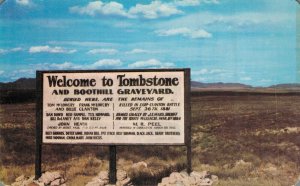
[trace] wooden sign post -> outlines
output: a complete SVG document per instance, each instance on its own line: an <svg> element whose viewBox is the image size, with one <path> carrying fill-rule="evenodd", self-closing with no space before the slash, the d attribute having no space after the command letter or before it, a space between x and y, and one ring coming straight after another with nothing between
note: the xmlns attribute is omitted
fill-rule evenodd
<svg viewBox="0 0 300 186"><path fill-rule="evenodd" d="M190 113L190 69L148 69L146 70L121 70L91 71L87 70L81 71L37 71L37 76L36 149L36 178L41 177L41 153L43 144L72 144L81 145L85 144L102 145L108 145L110 153L109 172L110 183L116 183L116 145L185 145L187 148L187 171L191 173L191 136Z"/></svg>
<svg viewBox="0 0 300 186"><path fill-rule="evenodd" d="M110 155L109 164L109 183L111 184L115 184L117 180L117 172L116 163L117 165L116 156L116 147L115 145L111 145L110 147L109 145L109 157Z"/></svg>

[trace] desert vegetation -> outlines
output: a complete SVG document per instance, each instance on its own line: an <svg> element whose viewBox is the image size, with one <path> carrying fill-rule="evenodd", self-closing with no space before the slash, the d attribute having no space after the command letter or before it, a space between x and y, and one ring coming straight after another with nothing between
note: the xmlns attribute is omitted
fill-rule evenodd
<svg viewBox="0 0 300 186"><path fill-rule="evenodd" d="M208 94L194 93L191 99L192 111L192 150L193 154L192 161L193 169L197 171L207 170L219 177L219 185L258 185L294 185L299 176L300 168L300 95L296 94L275 94L271 93L249 94L244 92L239 94ZM8 184L21 174L34 175L35 133L35 105L32 101L23 103L7 104L0 104L0 151L1 155L0 164L0 180ZM154 185L159 182L161 178L173 171L182 171L185 167L186 159L185 155L186 151L185 147L179 146L175 147L159 146L118 146L117 151L118 167L127 170L137 185ZM59 170L67 176L67 185L83 185L102 170L106 170L108 166L108 147L104 146L74 145L44 145L42 155L42 170ZM141 161L145 161L154 174L144 172L139 173L130 170L132 164Z"/></svg>

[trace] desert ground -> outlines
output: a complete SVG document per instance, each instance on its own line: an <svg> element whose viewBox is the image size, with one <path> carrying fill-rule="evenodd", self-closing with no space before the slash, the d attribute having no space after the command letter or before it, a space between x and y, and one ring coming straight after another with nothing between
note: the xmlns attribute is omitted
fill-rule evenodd
<svg viewBox="0 0 300 186"><path fill-rule="evenodd" d="M205 93L193 92L191 98L192 114L192 170L201 171L206 170L219 177L218 185L257 186L289 186L295 184L300 175L300 94L276 93L262 93L256 94L244 92L240 93ZM34 174L35 146L35 103L31 102L26 103L0 104L0 180L7 184L13 183L14 179L22 174L29 176ZM67 185L83 185L89 181L100 171L108 169L108 146L70 145L43 145L42 164L43 171L61 171L67 177ZM162 177L167 175L172 171L180 171L185 168L186 160L186 148L181 146L117 146L118 168L128 170L132 164L141 161L145 161L155 174L151 176L146 174L129 173L136 185L154 185L159 182Z"/></svg>

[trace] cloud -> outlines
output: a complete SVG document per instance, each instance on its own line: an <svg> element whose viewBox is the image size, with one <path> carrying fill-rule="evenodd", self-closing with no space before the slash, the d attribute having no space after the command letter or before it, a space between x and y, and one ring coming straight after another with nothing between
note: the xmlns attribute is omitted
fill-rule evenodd
<svg viewBox="0 0 300 186"><path fill-rule="evenodd" d="M19 5L25 6L29 6L31 4L30 0L16 0L16 3Z"/></svg>
<svg viewBox="0 0 300 186"><path fill-rule="evenodd" d="M196 6L200 4L200 0L175 0L174 4L178 6Z"/></svg>
<svg viewBox="0 0 300 186"><path fill-rule="evenodd" d="M108 2L104 2L100 0L91 2L84 6L76 6L70 7L69 11L72 13L77 13L77 14L93 16L100 15L109 15L125 17L130 18L135 18L156 19L162 17L167 17L175 15L183 14L184 12L178 8L180 7L197 6L202 3L211 4L218 4L220 0L177 0L169 2L165 2L158 0L154 0L147 4L137 4L127 9L124 8L123 4L114 1Z"/></svg>
<svg viewBox="0 0 300 186"><path fill-rule="evenodd" d="M107 48L109 49L93 49L88 51L87 53L90 54L105 54L112 55L118 53L118 50L114 49Z"/></svg>
<svg viewBox="0 0 300 186"><path fill-rule="evenodd" d="M57 69L61 70L66 69L81 69L81 66L78 66L70 62L65 62L60 64L54 63L53 63L48 66L52 69Z"/></svg>
<svg viewBox="0 0 300 186"><path fill-rule="evenodd" d="M115 22L117 23L113 24L114 27L119 28L128 28L132 26L132 23L127 22L123 21L119 22Z"/></svg>
<svg viewBox="0 0 300 186"><path fill-rule="evenodd" d="M219 4L219 1L217 0L175 0L174 4L178 6L197 6L201 4L201 3L212 4Z"/></svg>
<svg viewBox="0 0 300 186"><path fill-rule="evenodd" d="M119 59L102 59L95 62L96 63L88 64L80 64L82 65L75 64L71 62L58 63L44 64L36 65L37 67L38 65L40 69L48 70L47 69L69 70L67 69L95 69L100 68L111 67L109 68L117 67L121 66L123 64L121 60Z"/></svg>
<svg viewBox="0 0 300 186"><path fill-rule="evenodd" d="M84 65L81 65L75 64L71 62L66 61L62 63L45 63L29 64L29 65L31 69L29 69L34 71L37 70L62 70L79 69L84 69Z"/></svg>
<svg viewBox="0 0 300 186"><path fill-rule="evenodd" d="M28 77L28 75L32 75L35 74L35 70L33 69L21 69L13 71L14 76L15 75L20 74L26 74Z"/></svg>
<svg viewBox="0 0 300 186"><path fill-rule="evenodd" d="M174 36L178 35L194 39L207 38L211 38L212 36L212 34L202 29L195 29L195 30L187 28L188 27L180 27L182 28L177 28L165 30L160 30L154 31L160 36Z"/></svg>
<svg viewBox="0 0 300 186"><path fill-rule="evenodd" d="M70 50L67 50L61 47L51 47L47 45L43 46L34 46L30 47L29 52L30 53L38 53L42 52L53 53L67 53L69 54L77 52L78 51L74 49Z"/></svg>
<svg viewBox="0 0 300 186"><path fill-rule="evenodd" d="M229 78L232 78L232 72L227 70L217 68L213 69L204 68L198 70L192 69L191 74L192 78L194 81L207 82L223 82Z"/></svg>
<svg viewBox="0 0 300 186"><path fill-rule="evenodd" d="M124 9L123 5L119 3L115 2L111 2L104 4L102 12L104 13L102 14L109 15L113 15L128 16Z"/></svg>
<svg viewBox="0 0 300 186"><path fill-rule="evenodd" d="M178 6L196 6L200 4L200 0L175 0L175 2L174 3Z"/></svg>
<svg viewBox="0 0 300 186"><path fill-rule="evenodd" d="M120 59L101 59L103 60L98 60L97 62L90 64L77 64L70 62L67 61L63 63L54 63L32 64L32 69L47 70L59 70L78 69L83 69L81 70L88 69L96 69L100 67L117 67L122 65L122 63Z"/></svg>
<svg viewBox="0 0 300 186"><path fill-rule="evenodd" d="M220 1L218 0L204 0L205 3L220 4Z"/></svg>
<svg viewBox="0 0 300 186"><path fill-rule="evenodd" d="M134 54L149 53L154 53L151 51L137 48L134 49L130 51L127 51L126 54Z"/></svg>
<svg viewBox="0 0 300 186"><path fill-rule="evenodd" d="M268 83L273 81L269 79L262 79L258 81L262 83Z"/></svg>
<svg viewBox="0 0 300 186"><path fill-rule="evenodd" d="M250 77L242 77L241 80L244 81L249 81L253 79Z"/></svg>
<svg viewBox="0 0 300 186"><path fill-rule="evenodd" d="M176 66L174 63L166 62L162 62L156 59L148 59L150 60L142 61L138 61L128 65L128 67L133 68L170 68Z"/></svg>
<svg viewBox="0 0 300 186"><path fill-rule="evenodd" d="M183 12L182 11L177 9L176 5L172 3L163 3L158 0L154 0L156 1L153 1L149 4L137 4L127 10L124 8L123 4L113 1L109 2L105 2L99 1L90 2L85 6L74 6L69 9L71 13L77 13L83 15L95 16L98 15L112 15L130 18L138 18L155 19L161 17L168 17L172 15L182 14Z"/></svg>
<svg viewBox="0 0 300 186"><path fill-rule="evenodd" d="M65 28L73 24L74 24L75 21L74 20L64 19L47 18L46 18L36 18L34 19L28 20L29 23L35 26L46 28Z"/></svg>
<svg viewBox="0 0 300 186"><path fill-rule="evenodd" d="M218 74L223 73L226 71L222 69L210 69L210 70L205 68L203 69L197 70L193 70L192 73L193 76L205 75L212 74Z"/></svg>
<svg viewBox="0 0 300 186"><path fill-rule="evenodd" d="M292 28L293 23L292 14L285 12L275 12L240 12L225 14L218 12L207 12L203 11L205 12L200 12L189 14L169 20L166 20L156 24L156 29L175 28L188 28L193 29L200 28L204 28L208 29L213 32L231 32L235 31L242 32L253 32L260 29L261 30L266 31L266 29L273 29L285 31ZM283 26L286 29L282 29Z"/></svg>
<svg viewBox="0 0 300 186"><path fill-rule="evenodd" d="M161 17L168 17L172 15L180 14L184 13L182 11L177 9L176 6L167 3L163 3L159 1L153 1L149 4L144 5L142 4L138 4L135 6L130 8L129 10L129 14L136 16L140 15L141 16L145 18L152 19L153 19Z"/></svg>
<svg viewBox="0 0 300 186"><path fill-rule="evenodd" d="M9 50L12 52L16 52L24 50L20 47L16 47L18 48L13 48Z"/></svg>
<svg viewBox="0 0 300 186"><path fill-rule="evenodd" d="M24 50L20 47L15 47L17 48L5 49L0 49L0 54L4 54L12 52L18 52Z"/></svg>
<svg viewBox="0 0 300 186"><path fill-rule="evenodd" d="M92 68L105 67L117 67L122 65L122 61L119 59L102 59L100 60L99 60L91 65Z"/></svg>
<svg viewBox="0 0 300 186"><path fill-rule="evenodd" d="M110 67L108 68L118 67L122 65L122 62L118 59L103 59L91 64L78 64L66 61L62 63L45 63L29 64L29 68L23 69L18 69L11 71L13 72L5 73L4 71L0 70L0 75L6 74L4 76L9 79L13 80L17 79L21 77L34 77L36 72L36 70L77 70L94 69L103 68Z"/></svg>
<svg viewBox="0 0 300 186"><path fill-rule="evenodd" d="M47 43L54 45L68 45L84 47L111 47L119 44L114 43L98 42L82 41L50 41Z"/></svg>
<svg viewBox="0 0 300 186"><path fill-rule="evenodd" d="M70 12L74 13L78 13L83 15L87 15L94 16L98 14L101 15L116 15L126 17L130 17L124 8L123 5L117 2L114 2L114 1L106 3L101 1L93 1L95 2L90 2L85 6L81 7L79 6L75 6L70 8Z"/></svg>
<svg viewBox="0 0 300 186"><path fill-rule="evenodd" d="M14 80L18 79L22 77L34 77L36 72L34 67L33 69L32 67L32 69L17 69L12 71L8 73L7 71L7 74L6 72L4 76L10 80Z"/></svg>

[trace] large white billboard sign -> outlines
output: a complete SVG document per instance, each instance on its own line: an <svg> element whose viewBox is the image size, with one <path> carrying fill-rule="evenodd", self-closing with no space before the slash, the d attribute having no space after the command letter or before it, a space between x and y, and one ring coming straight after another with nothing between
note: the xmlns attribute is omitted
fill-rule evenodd
<svg viewBox="0 0 300 186"><path fill-rule="evenodd" d="M185 124L187 120L185 112L187 95L185 95L189 88L187 86L189 71L186 69L172 69L174 70L114 71L41 71L40 74L42 116L41 120L42 124L42 139L43 143L67 144L76 144L80 143L93 144L185 144L186 125Z"/></svg>

